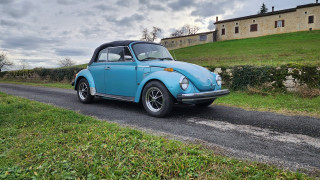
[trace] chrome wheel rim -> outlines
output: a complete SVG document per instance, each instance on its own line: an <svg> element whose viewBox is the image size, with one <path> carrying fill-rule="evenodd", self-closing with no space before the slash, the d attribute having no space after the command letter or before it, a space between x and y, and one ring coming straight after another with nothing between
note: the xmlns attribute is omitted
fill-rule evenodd
<svg viewBox="0 0 320 180"><path fill-rule="evenodd" d="M83 82L79 85L78 92L79 96L81 100L86 100L86 99L88 95L88 87L86 83L84 82Z"/></svg>
<svg viewBox="0 0 320 180"><path fill-rule="evenodd" d="M146 96L145 101L148 108L150 110L153 112L157 112L160 111L163 106L163 104L164 100L163 95L159 88L153 87L151 88L149 88L146 94Z"/></svg>

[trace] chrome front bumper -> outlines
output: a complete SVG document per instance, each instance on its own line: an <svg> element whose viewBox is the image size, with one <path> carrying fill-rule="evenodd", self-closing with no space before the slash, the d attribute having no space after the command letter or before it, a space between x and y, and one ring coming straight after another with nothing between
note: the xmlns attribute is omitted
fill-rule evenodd
<svg viewBox="0 0 320 180"><path fill-rule="evenodd" d="M222 96L228 95L231 92L227 89L223 89L225 90L221 90L206 92L195 93L185 94L179 94L177 97L178 102L191 103L203 102L208 100L212 100Z"/></svg>

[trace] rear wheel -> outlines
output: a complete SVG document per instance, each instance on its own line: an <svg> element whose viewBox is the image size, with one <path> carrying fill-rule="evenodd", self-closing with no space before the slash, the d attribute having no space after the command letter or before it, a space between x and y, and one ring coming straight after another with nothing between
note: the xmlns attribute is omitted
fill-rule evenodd
<svg viewBox="0 0 320 180"><path fill-rule="evenodd" d="M88 81L85 79L81 79L78 83L77 87L77 91L78 99L81 101L79 102L86 103L90 103L92 102L94 98L90 93L90 87Z"/></svg>
<svg viewBox="0 0 320 180"><path fill-rule="evenodd" d="M210 106L214 101L215 100L211 100L206 102L195 104L195 105L200 108L204 108Z"/></svg>
<svg viewBox="0 0 320 180"><path fill-rule="evenodd" d="M172 97L170 93L167 89L161 82L156 81L152 81L146 85L142 93L142 103L145 109L151 116L158 117L162 117L166 115L171 112L173 105L173 101Z"/></svg>

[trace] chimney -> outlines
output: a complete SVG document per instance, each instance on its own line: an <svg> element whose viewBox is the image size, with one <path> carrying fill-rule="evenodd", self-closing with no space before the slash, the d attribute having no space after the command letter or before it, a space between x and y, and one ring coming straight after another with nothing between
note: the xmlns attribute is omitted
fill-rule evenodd
<svg viewBox="0 0 320 180"><path fill-rule="evenodd" d="M274 6L272 6L272 12L274 12Z"/></svg>
<svg viewBox="0 0 320 180"><path fill-rule="evenodd" d="M218 16L216 16L216 22L218 22Z"/></svg>

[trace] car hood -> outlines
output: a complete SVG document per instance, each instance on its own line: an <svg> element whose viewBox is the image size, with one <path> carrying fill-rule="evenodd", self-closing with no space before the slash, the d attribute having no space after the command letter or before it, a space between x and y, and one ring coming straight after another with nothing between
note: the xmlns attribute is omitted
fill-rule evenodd
<svg viewBox="0 0 320 180"><path fill-rule="evenodd" d="M214 77L211 72L207 69L203 67L193 64L184 62L176 61L149 61L148 64L152 67L156 67L171 68L187 77L197 88L198 90L202 91L213 90L215 87L215 81Z"/></svg>

